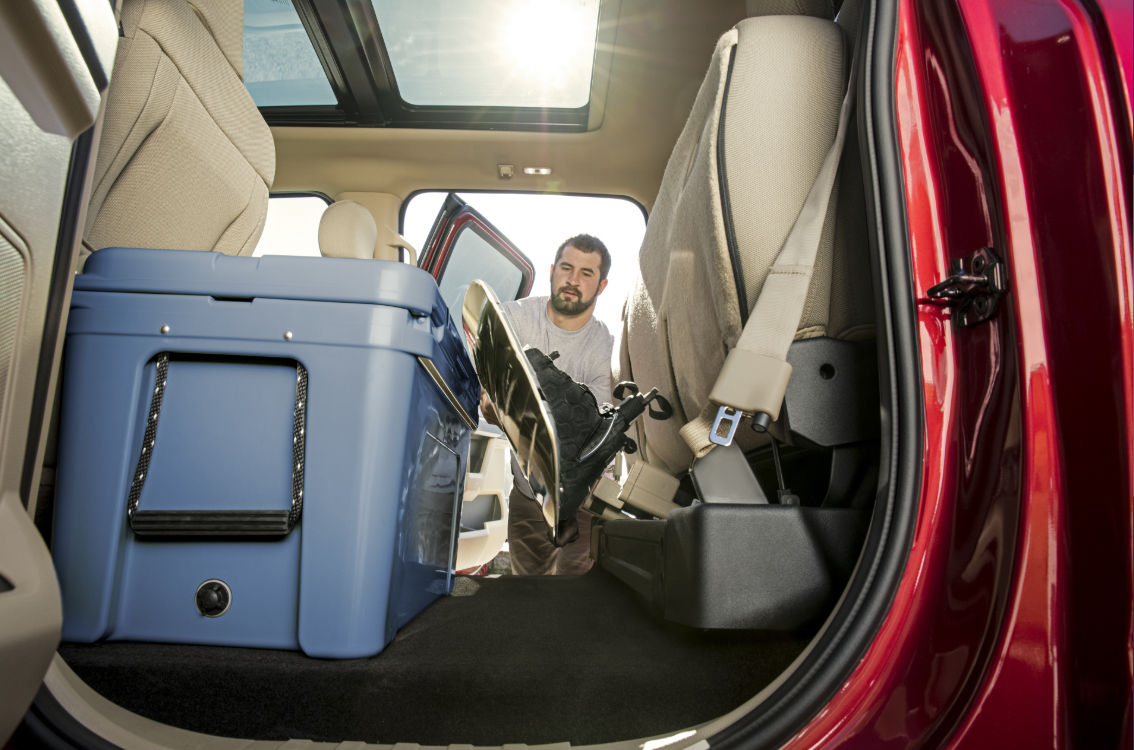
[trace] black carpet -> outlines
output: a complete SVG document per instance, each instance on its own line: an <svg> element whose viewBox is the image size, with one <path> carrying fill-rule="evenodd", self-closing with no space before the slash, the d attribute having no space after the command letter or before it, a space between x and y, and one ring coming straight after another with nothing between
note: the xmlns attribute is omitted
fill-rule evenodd
<svg viewBox="0 0 1134 750"><path fill-rule="evenodd" d="M460 578L453 596L441 599L403 629L382 654L366 660L332 661L311 659L300 653L236 648L127 643L60 646L61 655L87 684L115 703L153 720L203 733L258 740L310 739L320 741L414 742L427 745L573 742L584 745L655 735L710 720L740 705L764 687L802 651L807 637L733 632L707 633L667 623L653 616L632 592L600 570L576 577Z"/></svg>

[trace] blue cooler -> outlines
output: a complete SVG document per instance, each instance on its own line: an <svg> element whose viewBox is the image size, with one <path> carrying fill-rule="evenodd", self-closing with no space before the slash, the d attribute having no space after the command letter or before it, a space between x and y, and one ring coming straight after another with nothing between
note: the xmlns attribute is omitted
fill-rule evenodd
<svg viewBox="0 0 1134 750"><path fill-rule="evenodd" d="M128 640L294 649L325 659L365 657L380 652L402 626L452 587L465 470L480 388L456 326L430 274L405 264L373 260L285 257L239 258L204 252L113 248L96 251L76 279L66 339L53 555L64 598L64 641Z"/></svg>

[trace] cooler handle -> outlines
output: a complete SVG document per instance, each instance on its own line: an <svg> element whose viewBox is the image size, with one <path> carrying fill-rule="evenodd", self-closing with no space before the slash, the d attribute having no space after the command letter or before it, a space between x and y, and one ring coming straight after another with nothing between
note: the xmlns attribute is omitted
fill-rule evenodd
<svg viewBox="0 0 1134 750"><path fill-rule="evenodd" d="M141 536L284 536L290 532L301 515L303 499L306 413L308 376L305 367L297 361L296 400L293 415L293 446L291 506L289 510L226 510L200 511L138 510L138 504L153 452L163 396L166 390L170 352L162 352L157 355L155 385L138 462L127 500L128 521L134 533Z"/></svg>

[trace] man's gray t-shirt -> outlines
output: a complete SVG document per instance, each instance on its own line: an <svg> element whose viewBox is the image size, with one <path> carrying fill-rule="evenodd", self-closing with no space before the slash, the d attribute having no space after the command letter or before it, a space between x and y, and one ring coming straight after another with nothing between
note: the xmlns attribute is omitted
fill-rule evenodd
<svg viewBox="0 0 1134 750"><path fill-rule="evenodd" d="M611 361L614 339L604 323L593 316L579 331L566 331L556 326L547 315L548 296L539 296L501 303L521 346L536 348L545 354L560 353L554 362L556 366L574 380L587 386L595 396L599 405L611 402ZM516 486L529 498L533 494L514 457L512 467Z"/></svg>

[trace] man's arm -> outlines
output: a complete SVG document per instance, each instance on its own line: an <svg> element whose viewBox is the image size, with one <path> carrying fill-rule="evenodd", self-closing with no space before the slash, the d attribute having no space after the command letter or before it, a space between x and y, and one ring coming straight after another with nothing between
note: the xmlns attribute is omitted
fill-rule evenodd
<svg viewBox="0 0 1134 750"><path fill-rule="evenodd" d="M600 407L603 403L612 403L611 357L613 353L613 338L609 337L607 343L596 352L593 358L588 358L587 367L588 379L585 384L595 396Z"/></svg>
<svg viewBox="0 0 1134 750"><path fill-rule="evenodd" d="M604 403L612 403L611 386L610 373L605 373L593 379L585 384L595 396L597 402L600 407Z"/></svg>
<svg viewBox="0 0 1134 750"><path fill-rule="evenodd" d="M480 407L481 413L485 421L497 427L503 429L501 425L494 406L486 391L481 387Z"/></svg>

